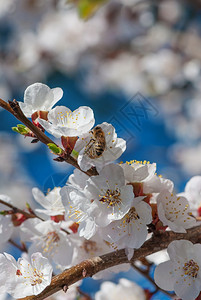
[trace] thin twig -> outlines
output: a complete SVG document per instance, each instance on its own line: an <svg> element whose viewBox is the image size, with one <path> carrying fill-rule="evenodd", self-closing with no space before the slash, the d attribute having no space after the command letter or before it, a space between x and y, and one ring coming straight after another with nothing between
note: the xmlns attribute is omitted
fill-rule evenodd
<svg viewBox="0 0 201 300"><path fill-rule="evenodd" d="M27 127L34 133L38 140L39 140L46 145L50 143L55 144L57 147L58 145L46 135L38 128L25 116L16 100L10 101L8 103L1 99L0 100L0 106L8 111L12 114ZM70 164L81 171L90 176L98 175L97 169L93 168L92 168L86 172L82 171L79 166L76 160L71 156L63 151L63 152L60 157L66 162Z"/></svg>
<svg viewBox="0 0 201 300"><path fill-rule="evenodd" d="M11 239L9 239L8 242L12 245L16 247L18 249L23 252L28 252L26 247L25 244L20 245L16 243L16 242Z"/></svg>
<svg viewBox="0 0 201 300"><path fill-rule="evenodd" d="M13 110L8 103L0 98L0 106L9 112L14 115L14 111Z"/></svg>
<svg viewBox="0 0 201 300"><path fill-rule="evenodd" d="M0 203L7 206L12 209L14 213L19 213L23 214L26 218L37 218L41 220L41 221L45 221L43 219L35 214L33 214L26 212L25 211L18 208L11 204L4 201L0 199Z"/></svg>
<svg viewBox="0 0 201 300"><path fill-rule="evenodd" d="M87 300L92 300L92 298L87 294L82 291L81 291L80 287L77 287L77 291L78 291L80 295L84 296L84 299Z"/></svg>

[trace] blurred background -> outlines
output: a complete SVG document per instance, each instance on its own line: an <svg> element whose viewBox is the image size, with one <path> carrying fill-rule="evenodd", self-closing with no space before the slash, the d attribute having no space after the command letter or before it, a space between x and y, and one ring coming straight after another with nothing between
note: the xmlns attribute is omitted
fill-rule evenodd
<svg viewBox="0 0 201 300"><path fill-rule="evenodd" d="M174 0L111 0L100 6L98 10L84 19L80 17L81 12L78 7L79 1L66 2L61 0L0 0L0 97L6 101L14 98L23 102L23 94L26 87L35 82L45 83L51 87L61 87L65 94L58 104L74 109L82 105L90 106L94 110L96 125L105 121L113 124L119 136L127 140L127 150L119 160L145 160L157 163L158 173L174 181L176 191L182 192L188 179L194 175L201 175L201 101L200 97L201 83L201 1ZM10 128L19 122L6 111L0 110L0 193L9 195L13 198L20 194L19 202L31 201L31 188L35 186L46 192L48 188L64 185L72 170L71 166L53 161L53 157L45 146L39 144L30 144L30 140L12 132ZM163 299L158 296L152 299Z"/></svg>

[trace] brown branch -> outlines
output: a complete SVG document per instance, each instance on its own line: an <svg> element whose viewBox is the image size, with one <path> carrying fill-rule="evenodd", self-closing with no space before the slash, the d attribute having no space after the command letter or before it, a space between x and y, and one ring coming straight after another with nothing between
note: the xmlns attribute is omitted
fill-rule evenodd
<svg viewBox="0 0 201 300"><path fill-rule="evenodd" d="M13 110L8 103L3 100L0 98L0 106L9 112L14 115L14 111Z"/></svg>
<svg viewBox="0 0 201 300"><path fill-rule="evenodd" d="M185 233L164 232L153 236L152 238L145 242L143 246L139 249L135 250L133 258L129 262L124 249L123 249L97 257L86 260L75 266L74 266L58 275L54 276L50 285L43 291L39 295L33 296L29 296L22 299L26 300L40 300L44 299L49 296L62 289L63 286L69 286L74 283L86 277L90 277L97 273L110 267L124 263L131 263L135 260L146 256L164 249L168 247L169 243L175 240L184 239L189 240L194 243L201 242L201 226L197 226L197 227L190 229Z"/></svg>
<svg viewBox="0 0 201 300"><path fill-rule="evenodd" d="M0 106L11 113L12 114L27 127L34 133L38 140L47 145L47 144L52 143L56 145L57 146L55 142L53 141L38 128L25 116L16 100L10 101L8 103L1 99L0 100ZM61 159L83 172L74 158L68 154L63 155L65 156L61 155ZM98 175L98 173L95 168L92 168L86 172L83 173L85 173L90 176L97 175Z"/></svg>
<svg viewBox="0 0 201 300"><path fill-rule="evenodd" d="M23 252L28 252L26 247L24 243L20 244L22 245L17 244L14 240L10 239L7 241L12 245L18 249Z"/></svg>
<svg viewBox="0 0 201 300"><path fill-rule="evenodd" d="M80 287L77 287L77 291L78 291L80 295L84 297L84 300L92 300L92 299L88 294L83 292L84 291L81 291Z"/></svg>
<svg viewBox="0 0 201 300"><path fill-rule="evenodd" d="M26 212L25 211L18 208L11 204L0 199L0 203L7 206L8 207L12 209L14 213L19 213L23 214L26 218L37 218L43 221L43 219L38 216L37 215Z"/></svg>
<svg viewBox="0 0 201 300"><path fill-rule="evenodd" d="M12 209L14 213L19 213L23 214L26 218L37 218L41 220L41 221L45 221L45 220L34 213L35 212L31 213L25 212L25 211L18 208L9 203L6 202L0 199L0 203L7 206ZM69 235L70 233L64 229L62 228L60 228L62 231Z"/></svg>
<svg viewBox="0 0 201 300"><path fill-rule="evenodd" d="M51 143L52 143L56 144L48 137L38 128L25 116L20 107L17 101L15 100L11 101L9 101L9 104L13 111L14 112L13 115L25 125L33 132L42 143L46 144Z"/></svg>

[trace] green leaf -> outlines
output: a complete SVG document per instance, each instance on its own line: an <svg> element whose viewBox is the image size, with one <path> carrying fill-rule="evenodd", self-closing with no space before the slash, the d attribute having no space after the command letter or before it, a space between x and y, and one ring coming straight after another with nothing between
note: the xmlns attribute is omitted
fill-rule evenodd
<svg viewBox="0 0 201 300"><path fill-rule="evenodd" d="M96 12L107 0L79 0L78 5L78 11L81 18L86 19L88 18Z"/></svg>
<svg viewBox="0 0 201 300"><path fill-rule="evenodd" d="M31 208L28 202L25 203L27 204L25 204L28 209L30 209Z"/></svg>
<svg viewBox="0 0 201 300"><path fill-rule="evenodd" d="M17 127L23 129L27 128L26 127L26 126L22 124L18 124Z"/></svg>
<svg viewBox="0 0 201 300"><path fill-rule="evenodd" d="M62 149L56 145L52 143L48 143L50 144L47 144L48 148L55 154L61 154L62 153Z"/></svg>
<svg viewBox="0 0 201 300"><path fill-rule="evenodd" d="M0 215L8 215L8 212L6 211L0 211Z"/></svg>
<svg viewBox="0 0 201 300"><path fill-rule="evenodd" d="M27 131L22 128L19 127L18 130L19 133L23 135L27 134Z"/></svg>
<svg viewBox="0 0 201 300"><path fill-rule="evenodd" d="M29 133L30 131L30 129L24 125L22 124L18 124L17 127L20 133L24 135Z"/></svg>
<svg viewBox="0 0 201 300"><path fill-rule="evenodd" d="M30 131L30 129L26 127L26 126L22 124L18 124L17 127L12 127L12 129L13 131L18 133L24 135L28 134Z"/></svg>
<svg viewBox="0 0 201 300"><path fill-rule="evenodd" d="M73 149L71 155L75 158L77 158L79 154L79 152L78 152Z"/></svg>
<svg viewBox="0 0 201 300"><path fill-rule="evenodd" d="M17 127L12 127L11 129L15 132L20 133Z"/></svg>

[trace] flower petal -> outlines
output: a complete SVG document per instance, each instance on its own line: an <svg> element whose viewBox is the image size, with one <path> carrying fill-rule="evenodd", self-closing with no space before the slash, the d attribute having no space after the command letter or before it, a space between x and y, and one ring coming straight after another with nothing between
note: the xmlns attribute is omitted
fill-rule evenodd
<svg viewBox="0 0 201 300"><path fill-rule="evenodd" d="M154 279L157 285L161 288L168 291L173 291L174 289L174 278L172 270L173 270L173 266L171 261L167 261L158 265L155 270L154 277Z"/></svg>

